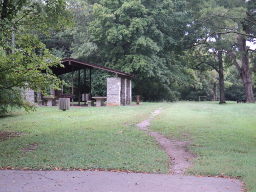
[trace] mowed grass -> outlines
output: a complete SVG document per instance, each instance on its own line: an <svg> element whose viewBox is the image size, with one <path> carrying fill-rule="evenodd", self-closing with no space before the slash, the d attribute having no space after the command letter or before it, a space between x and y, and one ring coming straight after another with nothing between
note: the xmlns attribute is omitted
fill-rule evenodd
<svg viewBox="0 0 256 192"><path fill-rule="evenodd" d="M53 107L41 107L35 112L27 114L21 112L12 117L0 118L0 131L19 132L20 136L7 139L0 142L0 165L2 169L9 168L18 169L51 170L73 170L84 169L123 170L135 172L168 173L168 158L162 150L160 150L154 139L141 130L138 130L135 124L147 118L153 110L163 104L145 104L138 106L100 107L73 108L65 112Z"/></svg>
<svg viewBox="0 0 256 192"><path fill-rule="evenodd" d="M220 105L216 102L178 102L166 106L158 116L152 120L151 127L152 130L159 132L172 139L185 140L191 140L192 142L189 148L190 151L197 155L197 157L194 161L194 165L188 170L188 174L199 175L206 175L226 177L234 177L242 179L246 183L246 188L250 191L256 191L256 104L238 104L234 102L229 102L226 104Z"/></svg>
<svg viewBox="0 0 256 192"><path fill-rule="evenodd" d="M13 137L6 140L0 141L0 164L1 168L45 170L64 169L96 169L159 173L168 173L169 165L168 158L152 137L137 128L135 124L148 118L153 111L159 108L163 108L161 112L151 120L150 130L158 132L171 139L180 140L191 140L190 151L197 155L187 173L194 175L205 175L238 178L245 182L246 188L250 191L256 192L256 104L239 104L232 102L220 105L216 102L177 102L175 103L144 103L139 106L135 106L76 108L64 112L52 107L43 107L32 113L28 114L21 112L12 117L0 118L0 131L19 132L21 137ZM34 147L36 149L28 150Z"/></svg>

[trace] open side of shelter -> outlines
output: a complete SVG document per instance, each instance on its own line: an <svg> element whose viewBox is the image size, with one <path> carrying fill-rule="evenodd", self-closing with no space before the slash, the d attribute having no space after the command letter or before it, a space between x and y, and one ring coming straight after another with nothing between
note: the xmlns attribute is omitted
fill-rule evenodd
<svg viewBox="0 0 256 192"><path fill-rule="evenodd" d="M78 105L80 105L81 100L88 103L89 107L92 104L91 101L92 98L96 100L96 106L102 106L103 100L107 98L107 106L112 106L127 105L131 104L132 98L132 79L137 77L132 74L113 69L98 65L84 62L76 59L71 58L67 58L62 60L61 62L63 66L53 67L51 69L54 74L58 76L67 73L72 73L71 83L72 87L70 97L73 102L74 88L74 71L78 71L78 87L79 92L77 96L78 100ZM116 77L107 78L107 96L91 96L92 78L92 69L94 68L99 69L114 73ZM53 90L51 92L51 96L44 97L49 101L50 105L54 104L57 99L58 102L58 98L65 97L67 96L61 91ZM82 79L79 72L84 69L84 76ZM83 88L80 87L81 85L79 80L84 79ZM87 82L88 77L86 77L86 71L89 70L89 81ZM38 99L39 101L43 99L41 95L42 94L38 94ZM84 90L82 92L80 90Z"/></svg>

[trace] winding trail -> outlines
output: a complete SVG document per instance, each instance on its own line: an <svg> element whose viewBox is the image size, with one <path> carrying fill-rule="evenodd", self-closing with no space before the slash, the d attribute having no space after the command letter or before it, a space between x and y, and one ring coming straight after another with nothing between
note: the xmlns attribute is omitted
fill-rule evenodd
<svg viewBox="0 0 256 192"><path fill-rule="evenodd" d="M162 146L164 150L169 157L171 166L170 171L173 174L180 174L184 173L189 166L191 166L191 160L196 157L195 155L191 153L186 149L190 143L190 141L186 141L184 142L175 140L171 140L169 139L157 132L151 132L147 129L150 124L150 120L152 119L161 112L162 108L159 108L152 113L147 120L145 120L140 123L136 124L139 129L144 131L155 138L158 143Z"/></svg>
<svg viewBox="0 0 256 192"><path fill-rule="evenodd" d="M0 170L0 192L46 192L50 191L59 192L73 192L77 191L86 192L145 192L143 191L152 192L206 192L236 192L243 191L243 183L238 180L226 178L188 176L182 175L191 164L189 160L195 156L185 149L189 144L189 142L182 142L168 139L162 135L156 132L150 132L148 128L151 119L153 119L155 115L159 114L162 109L161 108L154 111L147 120L137 124L138 128L146 132L155 138L158 143L163 147L170 159L171 166L170 171L173 174L150 174L136 173L118 172L96 171L30 171L8 170Z"/></svg>

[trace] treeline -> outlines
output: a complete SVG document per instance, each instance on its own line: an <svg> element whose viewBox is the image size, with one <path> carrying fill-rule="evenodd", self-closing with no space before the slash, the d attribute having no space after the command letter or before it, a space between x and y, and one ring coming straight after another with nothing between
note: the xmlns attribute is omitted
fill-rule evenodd
<svg viewBox="0 0 256 192"><path fill-rule="evenodd" d="M247 99L247 102L254 102L253 86L254 82L253 76L255 67L255 51L247 47L247 43L254 40L255 34L255 1L221 1L183 0L173 1L169 0L161 1L140 0L142 1L131 0L85 1L79 0L77 1L69 1L67 9L72 16L73 25L61 31L52 31L50 36L40 36L42 40L52 52L60 57L71 57L117 69L137 75L138 79L134 80L134 86L133 91L134 95L141 95L143 100L148 101L198 100L199 96L206 96L206 100L219 100L223 104L227 100ZM100 92L96 85L93 91ZM99 89L103 88L99 84Z"/></svg>
<svg viewBox="0 0 256 192"><path fill-rule="evenodd" d="M49 67L58 63L59 59L70 57L135 74L138 78L134 80L133 91L134 95L140 95L144 101L198 100L199 95L209 100L218 100L224 104L226 99L230 100L245 99L250 103L254 103L254 94L255 50L248 46L248 42L253 42L256 36L255 26L256 22L256 2L251 0L225 0L221 1L213 0L100 0L51 0L47 1L33 0L3 0L0 9L1 18L0 49L1 58L0 65L0 107L5 106L2 101L10 92L15 95L17 88L32 88L36 90L46 90L50 86L58 86L62 83L50 73ZM102 94L103 84L99 83L92 88L95 93ZM94 76L102 82L100 78L108 75L97 71ZM19 104L11 101L6 105L23 106L21 99ZM48 74L40 74L41 70L47 70Z"/></svg>

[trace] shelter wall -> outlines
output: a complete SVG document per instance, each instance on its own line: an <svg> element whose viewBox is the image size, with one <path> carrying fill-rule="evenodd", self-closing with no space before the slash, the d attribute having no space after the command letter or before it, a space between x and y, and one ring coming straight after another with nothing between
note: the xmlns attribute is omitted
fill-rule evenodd
<svg viewBox="0 0 256 192"><path fill-rule="evenodd" d="M26 100L30 102L30 103L34 103L35 102L34 95L34 90L28 89L27 88L25 92Z"/></svg>
<svg viewBox="0 0 256 192"><path fill-rule="evenodd" d="M127 78L123 78L117 77L119 78L108 78L107 81L107 106L114 106L127 105L131 104L131 94L132 96L131 87L131 80Z"/></svg>
<svg viewBox="0 0 256 192"><path fill-rule="evenodd" d="M131 103L131 80L127 78L121 78L121 104L124 105L130 105Z"/></svg>
<svg viewBox="0 0 256 192"><path fill-rule="evenodd" d="M107 78L107 106L119 106L121 102L120 98L121 92L121 78Z"/></svg>

